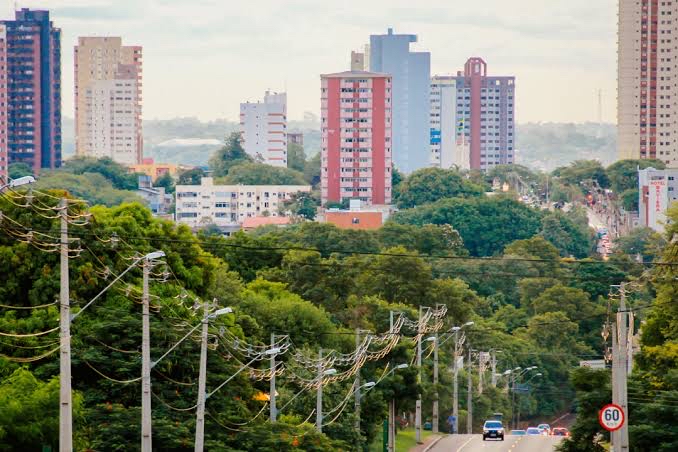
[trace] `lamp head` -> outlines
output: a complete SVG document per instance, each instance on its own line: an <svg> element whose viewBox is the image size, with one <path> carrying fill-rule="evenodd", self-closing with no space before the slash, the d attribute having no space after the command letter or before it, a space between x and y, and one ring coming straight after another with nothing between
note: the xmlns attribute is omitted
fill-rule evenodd
<svg viewBox="0 0 678 452"><path fill-rule="evenodd" d="M475 322L474 321L470 321L466 323L462 326L470 326L474 325Z"/></svg>
<svg viewBox="0 0 678 452"><path fill-rule="evenodd" d="M430 342L434 342L438 339L434 336L431 336L427 338L426 337L425 341Z"/></svg>
<svg viewBox="0 0 678 452"><path fill-rule="evenodd" d="M362 388L371 388L375 386L376 384L373 380L362 385Z"/></svg>
<svg viewBox="0 0 678 452"><path fill-rule="evenodd" d="M162 251L156 251L154 252L149 253L143 257L145 258L143 259L150 260L158 259L164 257L165 257L165 253Z"/></svg>
<svg viewBox="0 0 678 452"><path fill-rule="evenodd" d="M267 355L272 355L280 353L281 349L279 348L271 348L273 349L269 349L264 352Z"/></svg>
<svg viewBox="0 0 678 452"><path fill-rule="evenodd" d="M233 312L232 308L228 307L227 307L216 310L212 315L212 317L217 317L222 315L231 313Z"/></svg>
<svg viewBox="0 0 678 452"><path fill-rule="evenodd" d="M337 370L333 368L332 368L324 371L323 374L325 376L333 375L337 373Z"/></svg>
<svg viewBox="0 0 678 452"><path fill-rule="evenodd" d="M32 176L25 176L18 178L14 179L9 182L9 187L12 188L28 184L35 182L35 178Z"/></svg>
<svg viewBox="0 0 678 452"><path fill-rule="evenodd" d="M394 370L403 369L404 369L410 366L406 363L402 363L404 364L400 364L394 367Z"/></svg>

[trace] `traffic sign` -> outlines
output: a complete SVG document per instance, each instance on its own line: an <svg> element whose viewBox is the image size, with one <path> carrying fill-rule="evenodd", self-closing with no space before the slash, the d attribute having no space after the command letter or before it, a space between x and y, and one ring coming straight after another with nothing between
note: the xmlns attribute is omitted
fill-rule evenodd
<svg viewBox="0 0 678 452"><path fill-rule="evenodd" d="M602 427L611 432L615 431L621 428L625 421L625 417L623 409L619 405L613 404L608 404L601 409L599 413L599 422Z"/></svg>

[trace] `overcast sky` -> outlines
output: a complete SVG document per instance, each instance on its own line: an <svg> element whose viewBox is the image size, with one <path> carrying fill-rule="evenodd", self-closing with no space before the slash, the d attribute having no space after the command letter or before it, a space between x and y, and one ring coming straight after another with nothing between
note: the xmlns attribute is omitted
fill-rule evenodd
<svg viewBox="0 0 678 452"><path fill-rule="evenodd" d="M350 52L368 43L370 34L383 34L389 26L399 33L417 34L420 40L413 48L432 52L432 74L456 73L470 56L484 57L491 75L515 75L517 79L516 115L518 122L598 120L597 89L603 89L603 120L613 122L616 114L616 0L345 0L330 2L308 0L16 0L18 7L50 8L55 25L63 29L63 115L73 117L73 48L78 36L122 36L124 44L144 46L143 103L145 119L195 116L204 120L220 118L238 119L240 101L259 99L265 90L288 91L289 118L298 119L307 110L319 115L319 74L344 70L349 68ZM13 18L13 0L0 0L0 18Z"/></svg>

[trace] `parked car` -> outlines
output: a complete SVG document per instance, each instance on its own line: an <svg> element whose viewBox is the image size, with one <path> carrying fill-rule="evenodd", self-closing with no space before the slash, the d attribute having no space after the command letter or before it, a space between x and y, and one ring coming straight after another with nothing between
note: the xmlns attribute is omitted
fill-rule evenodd
<svg viewBox="0 0 678 452"><path fill-rule="evenodd" d="M537 427L545 436L549 436L551 432L551 428L549 424L539 424Z"/></svg>
<svg viewBox="0 0 678 452"><path fill-rule="evenodd" d="M501 421L493 420L488 420L484 423L483 430L483 441L490 439L499 439L504 442L504 430L503 425Z"/></svg>

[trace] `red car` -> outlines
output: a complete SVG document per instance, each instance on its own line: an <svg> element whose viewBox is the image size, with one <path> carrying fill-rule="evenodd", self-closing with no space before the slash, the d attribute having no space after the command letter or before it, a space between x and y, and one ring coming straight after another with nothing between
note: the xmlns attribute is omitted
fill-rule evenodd
<svg viewBox="0 0 678 452"><path fill-rule="evenodd" d="M569 437L570 435L570 431L566 428L558 427L552 429L551 434L552 436L556 436Z"/></svg>

